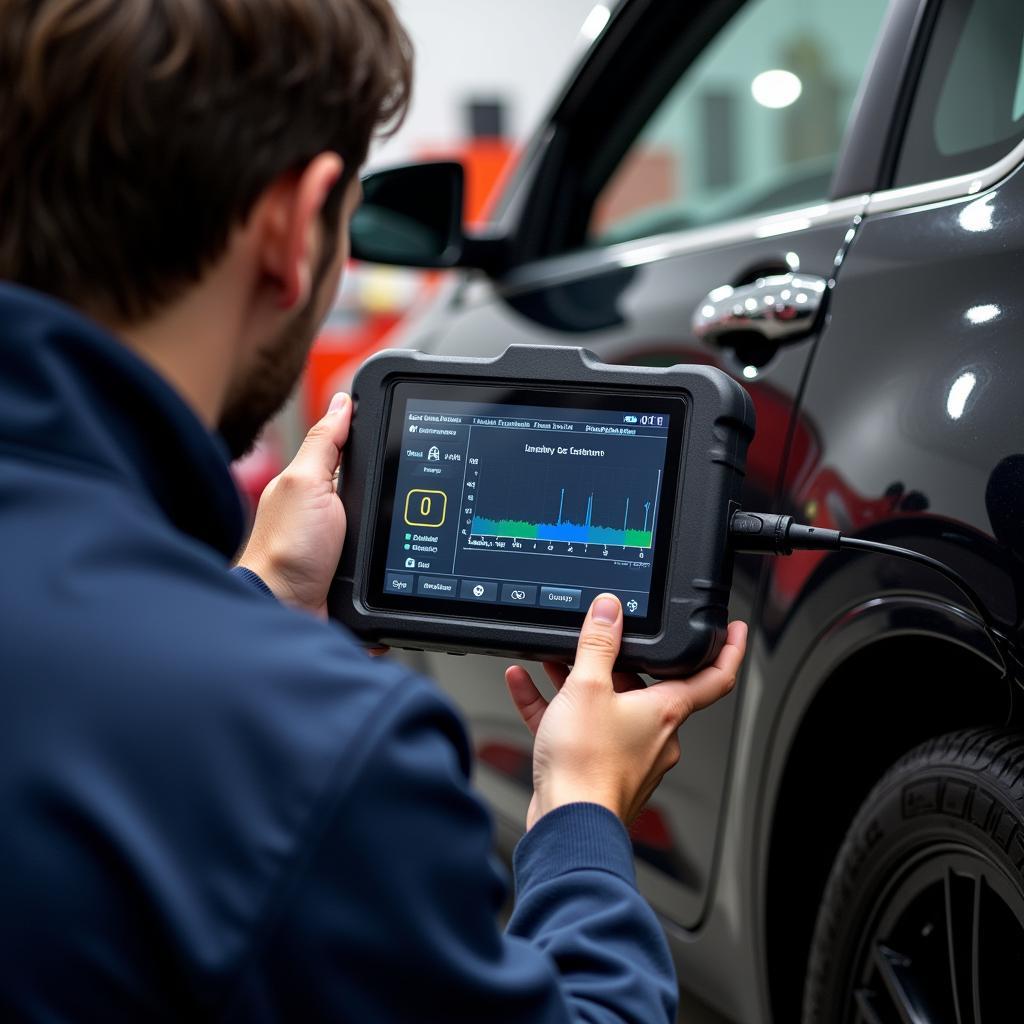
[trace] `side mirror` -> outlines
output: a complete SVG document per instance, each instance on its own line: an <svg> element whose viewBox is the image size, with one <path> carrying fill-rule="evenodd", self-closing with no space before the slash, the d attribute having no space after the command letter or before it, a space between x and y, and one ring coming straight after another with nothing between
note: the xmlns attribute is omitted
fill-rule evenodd
<svg viewBox="0 0 1024 1024"><path fill-rule="evenodd" d="M499 243L493 239L468 239L464 231L463 210L465 179L463 166L457 162L439 161L409 165L372 173L363 179L363 200L353 216L350 229L352 257L364 261L425 268L482 267L492 270Z"/></svg>

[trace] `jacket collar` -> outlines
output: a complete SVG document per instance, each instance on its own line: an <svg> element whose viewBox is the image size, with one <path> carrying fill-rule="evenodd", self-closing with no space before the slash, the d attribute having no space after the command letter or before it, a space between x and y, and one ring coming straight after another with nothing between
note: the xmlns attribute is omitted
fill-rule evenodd
<svg viewBox="0 0 1024 1024"><path fill-rule="evenodd" d="M0 284L0 448L33 459L67 465L118 478L126 485L149 496L175 528L211 546L228 558L235 555L243 536L243 511L229 468L227 449L218 437L213 437L183 400L157 372L99 326L71 308L51 298L15 285Z"/></svg>

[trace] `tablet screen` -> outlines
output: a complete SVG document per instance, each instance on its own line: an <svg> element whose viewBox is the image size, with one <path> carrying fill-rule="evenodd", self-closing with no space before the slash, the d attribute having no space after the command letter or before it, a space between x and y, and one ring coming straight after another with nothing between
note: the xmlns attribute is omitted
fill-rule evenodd
<svg viewBox="0 0 1024 1024"><path fill-rule="evenodd" d="M685 407L683 400L603 391L515 390L504 387L408 383L396 385L392 392L384 470L375 535L370 601L383 607L414 609L418 612L553 624L578 624L599 592L612 592L621 599L629 632L654 633L660 621L665 553L670 535Z"/></svg>

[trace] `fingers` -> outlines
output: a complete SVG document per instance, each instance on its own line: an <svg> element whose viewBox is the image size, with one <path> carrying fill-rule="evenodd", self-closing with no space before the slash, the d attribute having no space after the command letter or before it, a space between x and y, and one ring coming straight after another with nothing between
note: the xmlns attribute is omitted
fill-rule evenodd
<svg viewBox="0 0 1024 1024"><path fill-rule="evenodd" d="M537 688L528 672L520 666L511 666L506 670L505 677L510 696L524 722L532 734L536 734L548 703Z"/></svg>
<svg viewBox="0 0 1024 1024"><path fill-rule="evenodd" d="M714 664L688 679L667 681L658 684L654 689L659 692L662 698L669 699L680 723L693 712L705 708L730 692L733 687L745 653L747 636L747 627L745 623L737 621L729 625L726 640Z"/></svg>
<svg viewBox="0 0 1024 1024"><path fill-rule="evenodd" d="M560 690L564 684L570 672L569 666L559 663L552 663L548 662L543 664L545 672L556 690Z"/></svg>
<svg viewBox="0 0 1024 1024"><path fill-rule="evenodd" d="M618 598L609 594L602 594L594 600L585 619L578 642L576 659L571 674L573 679L590 683L612 683L612 670L620 648L622 629L622 610Z"/></svg>
<svg viewBox="0 0 1024 1024"><path fill-rule="evenodd" d="M327 414L310 429L291 465L292 470L315 479L324 480L332 479L339 465L342 449L347 441L351 423L352 403L348 395L339 392L332 400Z"/></svg>

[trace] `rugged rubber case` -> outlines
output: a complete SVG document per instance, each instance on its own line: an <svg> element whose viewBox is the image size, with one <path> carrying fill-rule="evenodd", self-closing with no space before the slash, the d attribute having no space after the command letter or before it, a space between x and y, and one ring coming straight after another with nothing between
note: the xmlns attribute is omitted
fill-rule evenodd
<svg viewBox="0 0 1024 1024"><path fill-rule="evenodd" d="M353 385L354 418L338 488L348 513L348 537L328 600L329 613L367 642L408 649L491 654L514 659L572 661L579 632L571 628L464 619L369 607L366 600L375 516L385 454L390 385L403 381L466 384L505 384L517 388L576 385L628 391L634 388L687 399L687 408L660 631L652 636L624 635L618 667L664 678L692 673L713 661L725 640L732 567L727 528L732 509L738 505L748 446L754 435L755 413L749 394L736 382L713 366L689 365L651 368L604 364L592 353L577 347L513 346L497 358L447 357L400 350L378 352L360 368Z"/></svg>

